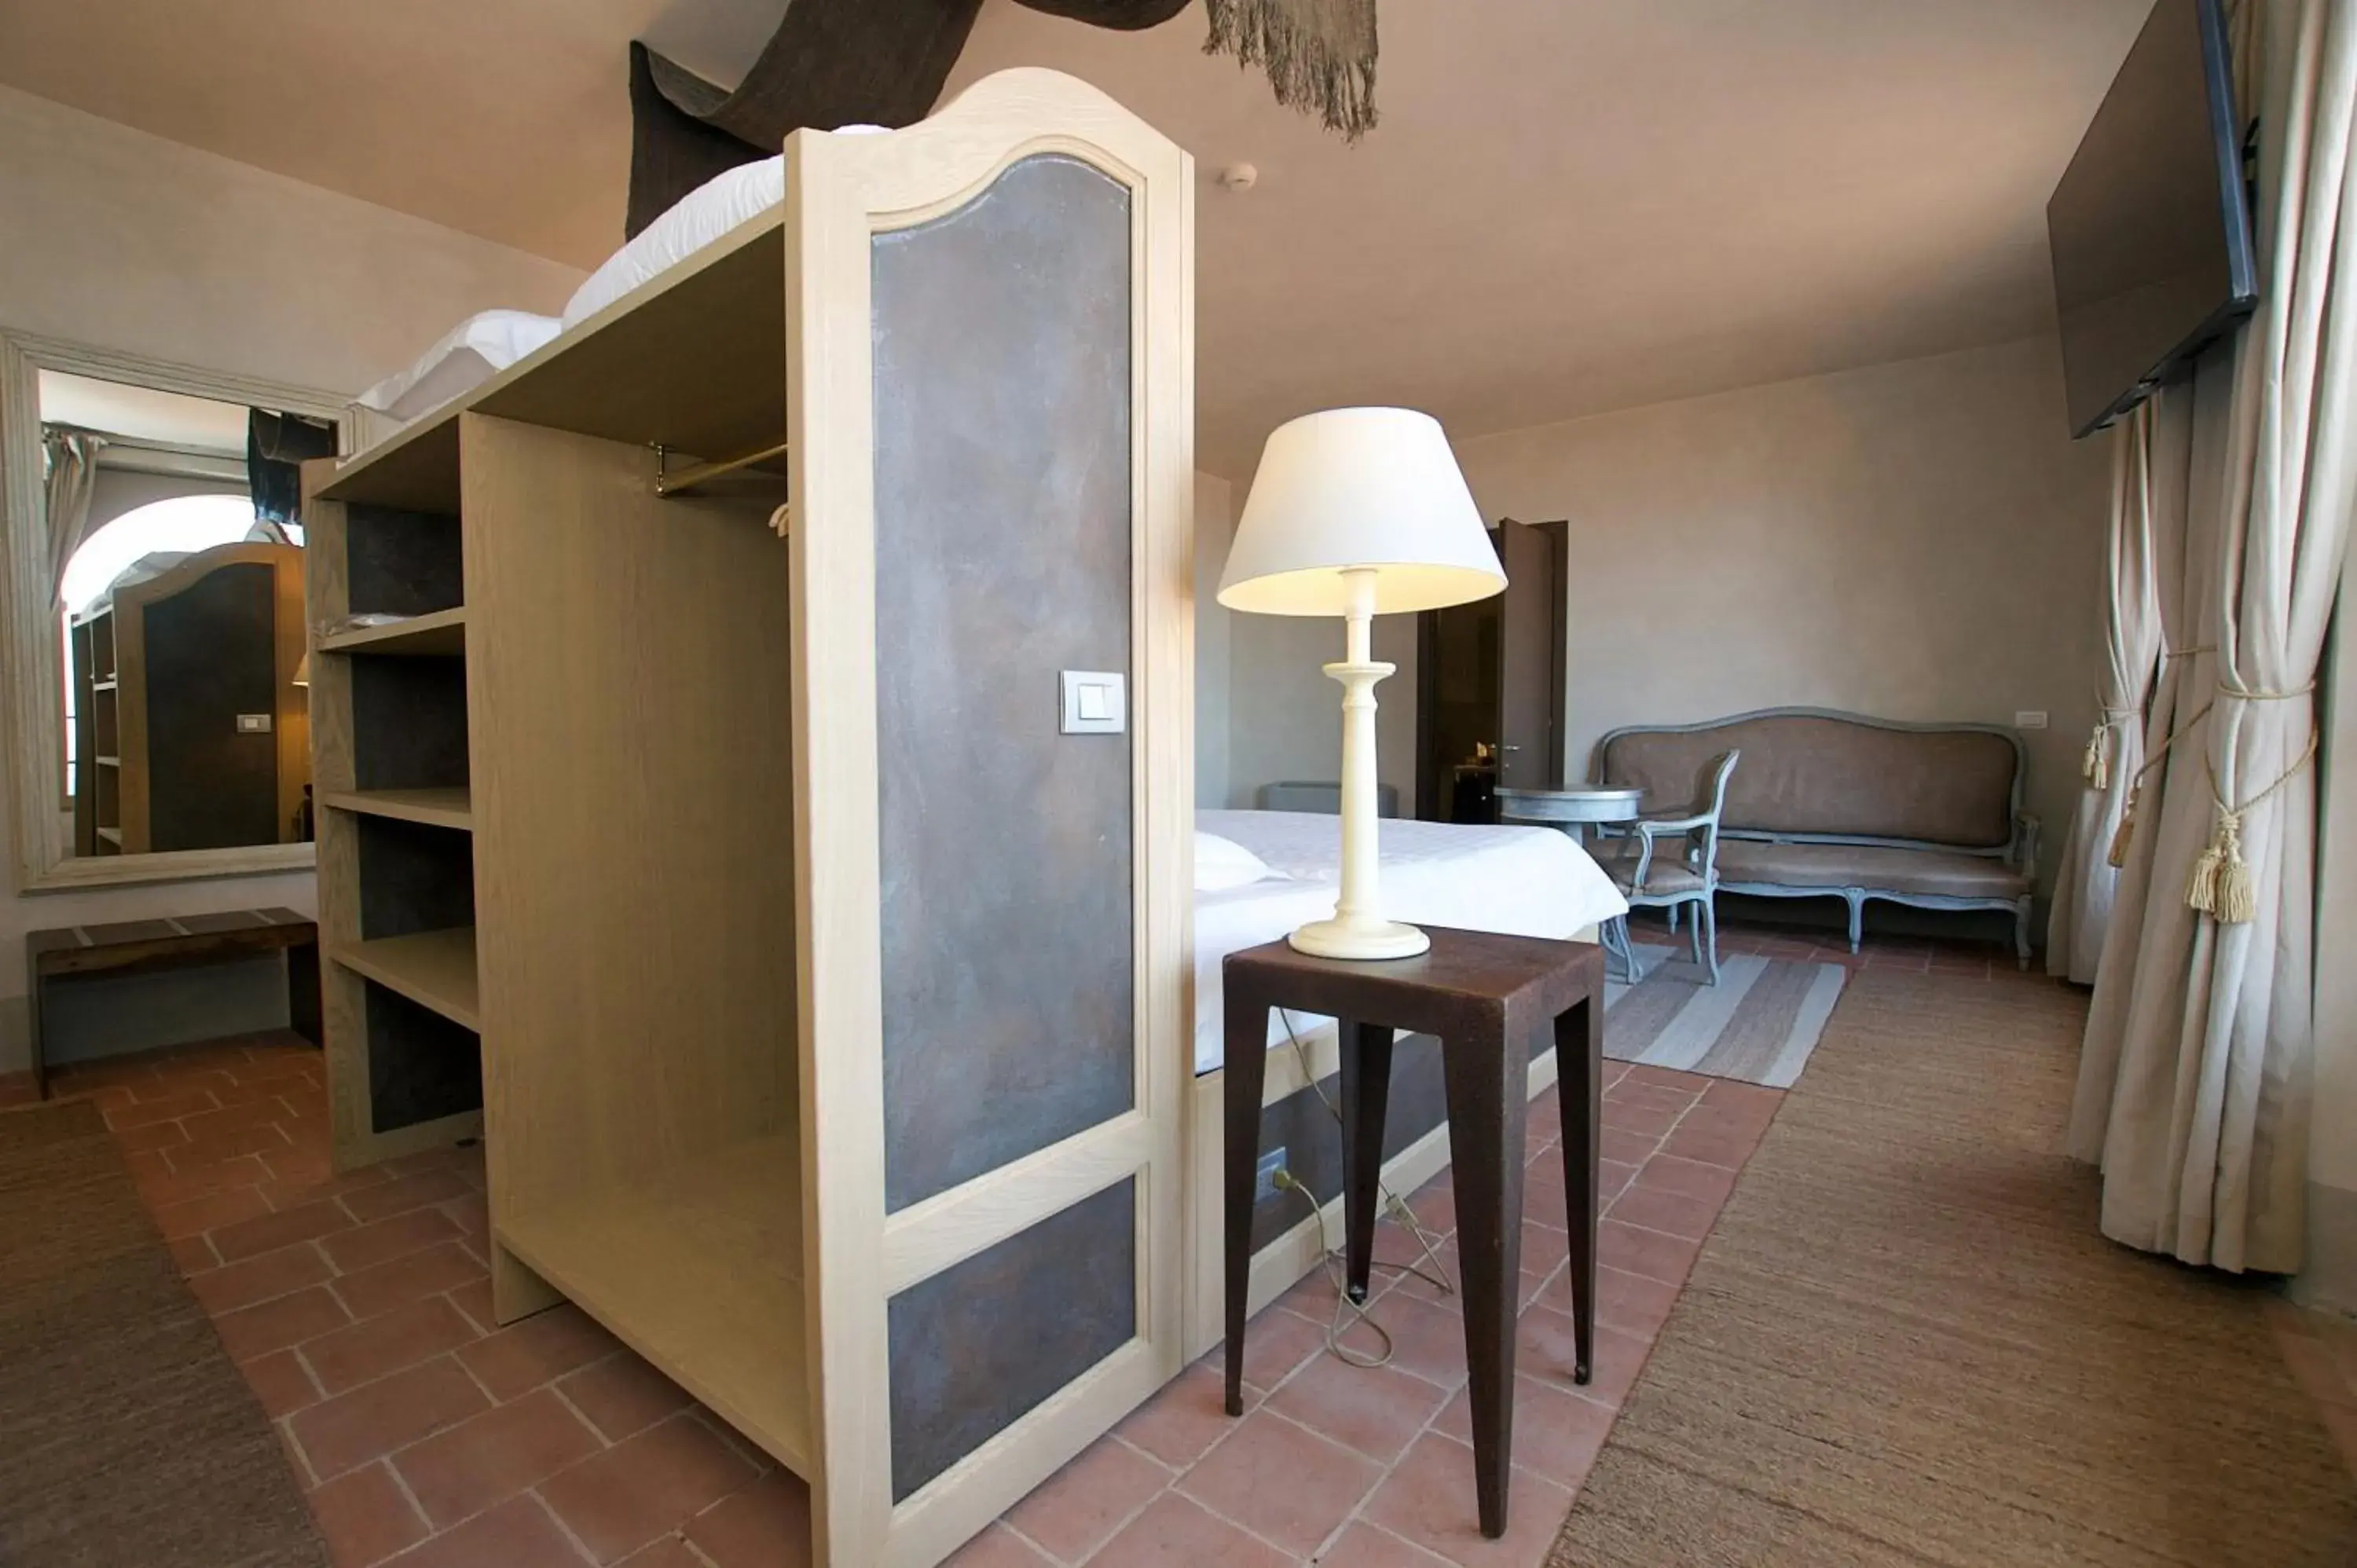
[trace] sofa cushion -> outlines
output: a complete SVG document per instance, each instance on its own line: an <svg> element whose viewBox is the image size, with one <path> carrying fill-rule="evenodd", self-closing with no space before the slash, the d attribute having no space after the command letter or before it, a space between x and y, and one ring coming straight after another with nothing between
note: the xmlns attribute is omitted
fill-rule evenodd
<svg viewBox="0 0 2357 1568"><path fill-rule="evenodd" d="M1731 778L1723 822L1727 829L1915 840L1969 848L2000 848L2013 840L2012 795L2019 757L2009 734L1984 729L1895 729L1833 715L1776 712L1688 730L1640 730L1611 736L1602 747L1599 773L1607 785L1644 789L1646 810L1657 812L1686 805L1708 760L1733 747L1743 755Z"/></svg>
<svg viewBox="0 0 2357 1568"><path fill-rule="evenodd" d="M2029 879L2000 859L1941 851L1814 843L1781 843L1721 838L1717 865L1722 884L1754 883L1791 887L1861 888L1879 891L1980 898L2016 899L2031 890Z"/></svg>

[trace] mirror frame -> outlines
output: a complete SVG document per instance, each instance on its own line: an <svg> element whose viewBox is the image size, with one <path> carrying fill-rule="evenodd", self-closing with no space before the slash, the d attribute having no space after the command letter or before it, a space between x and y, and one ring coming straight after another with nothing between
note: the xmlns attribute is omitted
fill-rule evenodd
<svg viewBox="0 0 2357 1568"><path fill-rule="evenodd" d="M0 564L5 592L0 598L0 647L5 650L6 779L12 802L17 893L307 871L316 867L316 843L280 843L90 857L70 854L70 833L56 801L64 766L62 653L50 616L38 376L44 370L135 384L166 392L331 419L338 426L339 450L350 448L349 400L312 389L198 369L133 354L0 328L0 489L5 489L5 537Z"/></svg>

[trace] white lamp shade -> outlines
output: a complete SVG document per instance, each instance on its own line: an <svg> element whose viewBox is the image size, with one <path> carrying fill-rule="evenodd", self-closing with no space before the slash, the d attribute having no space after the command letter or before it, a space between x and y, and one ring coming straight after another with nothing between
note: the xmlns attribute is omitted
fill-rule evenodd
<svg viewBox="0 0 2357 1568"><path fill-rule="evenodd" d="M1271 433L1249 494L1216 597L1228 609L1264 614L1340 617L1351 608L1344 569L1373 568L1374 613L1415 612L1469 602L1501 592L1507 581L1439 422L1420 412L1394 408L1351 408L1318 412L1292 420Z"/></svg>

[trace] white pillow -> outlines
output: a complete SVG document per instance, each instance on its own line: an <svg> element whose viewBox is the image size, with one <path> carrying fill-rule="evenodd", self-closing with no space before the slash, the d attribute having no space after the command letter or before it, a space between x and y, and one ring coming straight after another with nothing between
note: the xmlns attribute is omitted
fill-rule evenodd
<svg viewBox="0 0 2357 1568"><path fill-rule="evenodd" d="M679 200L605 262L571 297L561 315L564 328L571 328L767 209L781 203L784 197L784 160L782 155L726 169ZM835 128L835 134L883 134L888 128L857 123Z"/></svg>
<svg viewBox="0 0 2357 1568"><path fill-rule="evenodd" d="M781 203L784 196L784 159L780 156L729 168L680 199L598 267L568 301L561 316L565 328L571 328L767 209Z"/></svg>
<svg viewBox="0 0 2357 1568"><path fill-rule="evenodd" d="M1225 837L1199 831L1195 833L1194 887L1198 893L1222 891L1278 875L1263 860L1248 849Z"/></svg>
<svg viewBox="0 0 2357 1568"><path fill-rule="evenodd" d="M511 309L492 309L470 317L448 332L412 366L361 393L354 402L404 423L411 422L479 385L557 337L561 324L554 318Z"/></svg>

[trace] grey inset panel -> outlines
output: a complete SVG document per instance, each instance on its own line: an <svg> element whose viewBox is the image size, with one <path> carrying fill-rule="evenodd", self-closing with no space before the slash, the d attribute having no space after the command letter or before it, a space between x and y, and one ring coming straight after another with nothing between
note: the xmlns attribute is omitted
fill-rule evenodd
<svg viewBox="0 0 2357 1568"><path fill-rule="evenodd" d="M366 982L363 989L371 1088L371 1131L380 1133L477 1109L483 1105L479 1036L472 1031L374 983Z"/></svg>
<svg viewBox="0 0 2357 1568"><path fill-rule="evenodd" d="M1060 671L1128 671L1131 660L1130 196L1119 183L1068 156L1024 159L957 212L872 241L886 1206L894 1212L1123 1112L1133 1104L1132 736L1059 734Z"/></svg>
<svg viewBox="0 0 2357 1568"><path fill-rule="evenodd" d="M465 660L460 657L407 657L362 655L350 659L355 782L361 789L455 787L469 782Z"/></svg>
<svg viewBox="0 0 2357 1568"><path fill-rule="evenodd" d="M888 1304L889 1401L894 1498L901 1501L1136 1337L1135 1180L1126 1179L895 1295Z"/></svg>
<svg viewBox="0 0 2357 1568"><path fill-rule="evenodd" d="M278 737L274 733L240 733L236 721L239 714L271 714L276 708L275 574L268 564L248 563L215 568L177 594L155 601L145 610L150 848L158 852L278 843L277 798Z"/></svg>
<svg viewBox="0 0 2357 1568"><path fill-rule="evenodd" d="M472 834L461 831L372 815L356 815L361 894L361 935L365 940L474 924Z"/></svg>
<svg viewBox="0 0 2357 1568"><path fill-rule="evenodd" d="M349 610L354 614L371 613L413 616L454 607L464 603L460 523L456 517L354 503L347 511L347 570Z"/></svg>

